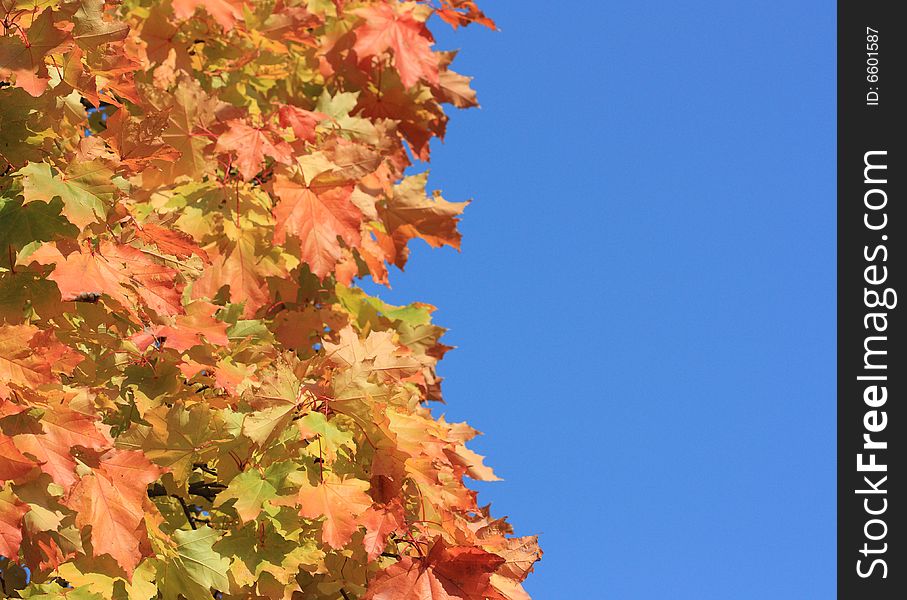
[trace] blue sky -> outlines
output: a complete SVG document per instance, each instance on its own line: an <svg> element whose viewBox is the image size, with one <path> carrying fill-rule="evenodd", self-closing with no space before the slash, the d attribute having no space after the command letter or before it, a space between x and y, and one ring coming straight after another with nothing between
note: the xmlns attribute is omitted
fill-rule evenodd
<svg viewBox="0 0 907 600"><path fill-rule="evenodd" d="M826 2L586 0L566 3L485 0L482 4L503 31L436 29L441 48L462 48L454 69L473 76L483 108L452 115L447 141L434 147L431 181L450 201L475 198L465 215L463 253L417 247L405 274L395 273L383 298L393 302L426 301L440 306L435 320L451 329L445 341L459 347L442 362L447 406L435 409L486 432L474 445L507 481L476 486L497 515L509 515L519 534L540 533L546 555L525 586L536 599L825 599L834 595L835 557L835 24L834 5Z"/></svg>

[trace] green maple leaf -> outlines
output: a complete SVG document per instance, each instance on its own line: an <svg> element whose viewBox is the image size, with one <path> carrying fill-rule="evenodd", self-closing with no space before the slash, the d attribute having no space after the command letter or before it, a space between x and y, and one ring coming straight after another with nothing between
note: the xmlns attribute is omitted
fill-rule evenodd
<svg viewBox="0 0 907 600"><path fill-rule="evenodd" d="M78 235L78 229L62 216L63 204L59 197L49 202L32 202L23 205L20 199L0 198L0 240L18 250L34 241L48 241L54 239L56 235L74 237Z"/></svg>
<svg viewBox="0 0 907 600"><path fill-rule="evenodd" d="M171 559L164 561L158 571L158 588L163 600L178 600L181 596L188 600L211 600L211 590L228 590L229 584L226 574L230 566L230 561L212 549L212 545L221 537L221 533L207 526L203 526L195 530L177 530L172 537L176 543L175 554Z"/></svg>
<svg viewBox="0 0 907 600"><path fill-rule="evenodd" d="M107 205L115 189L111 183L113 172L99 165L88 163L81 164L65 179L52 173L49 165L45 163L30 163L18 172L24 176L23 187L26 201L48 201L55 197L60 197L64 206L64 212L69 221L81 229L90 224L104 219L108 211Z"/></svg>
<svg viewBox="0 0 907 600"><path fill-rule="evenodd" d="M56 583L50 583L48 584L35 584L31 585L20 593L21 598L31 600L57 600L64 598L67 600L104 600L104 597L99 593L92 592L85 588L66 589Z"/></svg>
<svg viewBox="0 0 907 600"><path fill-rule="evenodd" d="M406 325L413 326L426 325L431 322L431 313L435 307L422 303L415 303L404 306L395 306L384 302L378 298L366 294L363 290L338 284L335 289L338 298L345 309L356 317L358 325L363 328L368 322L376 329L380 324L376 316L380 314L393 321L400 321Z"/></svg>
<svg viewBox="0 0 907 600"><path fill-rule="evenodd" d="M261 512L264 502L277 496L277 490L256 470L250 470L239 474L231 480L227 488L218 494L215 507L221 506L230 500L235 500L233 507L244 522L255 520Z"/></svg>
<svg viewBox="0 0 907 600"><path fill-rule="evenodd" d="M145 414L145 419L148 424L134 427L118 438L119 447L143 451L145 456L157 464L169 468L177 482L186 481L195 461L200 461L214 443L213 433L218 429L218 418L209 411L206 406L197 405L187 409L181 405L175 405L165 415L160 411L150 411Z"/></svg>
<svg viewBox="0 0 907 600"><path fill-rule="evenodd" d="M36 273L22 272L14 274L8 272L0 274L0 320L10 323L20 323L27 317L32 317L36 314L44 317L60 313L60 294L53 282L40 278ZM6 261L0 258L0 264L6 265Z"/></svg>
<svg viewBox="0 0 907 600"><path fill-rule="evenodd" d="M339 429L332 421L328 421L325 415L319 412L310 412L296 422L298 428L305 438L319 437L320 450L331 462L335 459L338 451L343 448L355 449L354 437L350 432Z"/></svg>
<svg viewBox="0 0 907 600"><path fill-rule="evenodd" d="M7 161L17 167L24 165L27 161L40 161L44 155L41 147L51 132L38 133L36 122L40 121L46 104L40 104L23 90L16 88L0 89L0 146L0 169L5 168Z"/></svg>

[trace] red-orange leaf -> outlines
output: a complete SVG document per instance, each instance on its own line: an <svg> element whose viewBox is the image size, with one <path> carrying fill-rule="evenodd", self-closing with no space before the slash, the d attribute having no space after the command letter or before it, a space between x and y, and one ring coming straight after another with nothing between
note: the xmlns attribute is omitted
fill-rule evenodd
<svg viewBox="0 0 907 600"><path fill-rule="evenodd" d="M158 338L162 347L173 348L181 352L206 341L217 346L224 346L228 345L227 330L227 324L217 319L212 315L221 307L203 301L195 301L186 307L186 315L178 315L175 319L173 325L160 326L153 329L154 336Z"/></svg>
<svg viewBox="0 0 907 600"><path fill-rule="evenodd" d="M148 461L141 452L112 450L103 459L99 467L91 474L82 477L65 503L77 511L76 522L80 527L91 526L91 541L94 555L110 554L130 576L142 557L141 542L145 536L137 531L145 515L144 503L147 499L147 486L160 476L160 469Z"/></svg>
<svg viewBox="0 0 907 600"><path fill-rule="evenodd" d="M22 539L22 518L30 509L14 495L8 485L0 487L0 556L14 559L18 556Z"/></svg>
<svg viewBox="0 0 907 600"><path fill-rule="evenodd" d="M48 7L31 24L26 34L21 33L21 28L15 34L0 36L0 77L16 76L15 84L33 96L40 96L46 89L50 80L45 62L46 55L70 49L74 44L69 34L55 27L53 19L54 12Z"/></svg>
<svg viewBox="0 0 907 600"><path fill-rule="evenodd" d="M500 557L476 547L449 546L439 537L425 559L407 556L380 572L372 581L363 600L485 600L490 593L490 575L505 561Z"/></svg>
<svg viewBox="0 0 907 600"><path fill-rule="evenodd" d="M229 286L230 300L236 303L244 303L244 315L251 316L269 300L269 292L255 252L255 239L244 235L230 249L226 255L213 258L212 263L195 282L192 289L193 298L214 298L222 286Z"/></svg>
<svg viewBox="0 0 907 600"><path fill-rule="evenodd" d="M279 163L288 164L292 161L293 153L290 146L269 129L253 127L236 118L228 123L228 130L219 137L215 149L219 153L235 152L236 158L235 165L244 179L249 182L261 169L265 156L269 156Z"/></svg>
<svg viewBox="0 0 907 600"><path fill-rule="evenodd" d="M298 238L300 246L300 259L307 263L314 274L322 278L331 273L341 256L341 248L338 237L349 246L359 245L362 213L350 200L352 186L309 187L297 180L278 175L274 185L274 192L280 199L274 211L277 222L274 233L274 243L283 244L288 235Z"/></svg>
<svg viewBox="0 0 907 600"><path fill-rule="evenodd" d="M406 178L395 187L393 196L389 199L383 213L388 230L393 236L399 251L402 251L409 239L419 237L435 248L446 244L459 250L461 237L457 229L458 217L467 206L467 202L451 203L438 196L432 198L426 197L427 172Z"/></svg>
<svg viewBox="0 0 907 600"><path fill-rule="evenodd" d="M165 112L148 114L141 117L130 117L126 111L118 111L107 120L107 128L101 135L119 156L121 166L129 172L139 172L156 160L172 162L179 158L181 153L163 141L162 133L169 124L169 115Z"/></svg>
<svg viewBox="0 0 907 600"><path fill-rule="evenodd" d="M31 425L24 431L14 436L14 442L18 449L25 454L33 456L37 460L42 471L51 476L55 482L67 489L79 480L75 473L76 462L73 453L77 451L77 446L98 451L108 446L110 441L107 431L110 427L96 424L95 419L63 407L56 406L51 410L46 410L39 424Z"/></svg>
<svg viewBox="0 0 907 600"><path fill-rule="evenodd" d="M371 507L362 515L361 521L366 530L363 543L370 560L376 560L385 549L388 536L393 532L398 532L403 528L404 522L403 508L398 501L387 506Z"/></svg>
<svg viewBox="0 0 907 600"><path fill-rule="evenodd" d="M193 255L199 256L206 262L211 263L207 253L196 244L192 237L180 231L163 227L154 223L146 223L136 227L136 236L148 244L154 244L161 252L181 258L187 258Z"/></svg>
<svg viewBox="0 0 907 600"><path fill-rule="evenodd" d="M232 30L238 20L243 18L242 8L243 4L242 0L173 0L172 4L175 16L179 19L184 20L192 17L197 7L202 7L227 31Z"/></svg>
<svg viewBox="0 0 907 600"><path fill-rule="evenodd" d="M465 26L474 22L485 26L493 30L497 28L494 22L489 18L479 9L474 0L440 0L442 6L435 10L439 17L456 29L458 26Z"/></svg>
<svg viewBox="0 0 907 600"><path fill-rule="evenodd" d="M7 385L17 385L27 387L33 387L57 381L57 377L53 372L69 372L81 358L76 352L58 342L51 331L42 331L31 325L0 325L0 398L7 397Z"/></svg>
<svg viewBox="0 0 907 600"><path fill-rule="evenodd" d="M377 3L353 12L365 18L365 23L356 29L356 42L353 48L361 59L380 55L390 48L394 54L394 63L404 85L409 88L422 79L434 84L438 84L438 58L431 52L432 38L424 24L415 19L411 10L400 11L394 6L384 3Z"/></svg>
<svg viewBox="0 0 907 600"><path fill-rule="evenodd" d="M22 454L20 450L15 446L12 438L0 433L0 481L17 479L30 472L32 468L36 466L36 463Z"/></svg>
<svg viewBox="0 0 907 600"><path fill-rule="evenodd" d="M368 482L357 479L326 478L325 481L314 487L305 483L300 486L295 499L272 500L272 504L298 506L300 516L312 519L324 518L322 529L322 540L331 547L337 549L344 548L360 525L359 516L373 504L371 498L365 493L369 486Z"/></svg>
<svg viewBox="0 0 907 600"><path fill-rule="evenodd" d="M305 110L291 105L282 105L278 112L280 125L283 127L290 127L298 139L313 143L316 139L315 127L321 121L329 117L325 114L318 112Z"/></svg>
<svg viewBox="0 0 907 600"><path fill-rule="evenodd" d="M42 264L57 263L48 278L56 282L65 301L75 300L88 293L106 294L129 310L138 302L161 314L170 315L182 312L180 297L180 287L175 279L176 271L155 261L147 254L131 246L105 242L95 251L84 248L63 258L48 245L31 256Z"/></svg>

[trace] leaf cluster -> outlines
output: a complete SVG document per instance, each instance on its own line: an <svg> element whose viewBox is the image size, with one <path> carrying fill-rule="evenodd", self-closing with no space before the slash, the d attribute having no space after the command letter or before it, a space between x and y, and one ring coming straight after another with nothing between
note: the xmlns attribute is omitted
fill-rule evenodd
<svg viewBox="0 0 907 600"><path fill-rule="evenodd" d="M141 600L212 599L519 600L528 598L520 584L541 556L535 537L513 537L509 524L490 515L463 481L497 479L466 444L477 431L432 415L427 403L442 399L436 365L447 350L429 305L390 306L355 286L364 276L386 285L391 267L404 268L411 239L459 249L458 219L465 206L426 190L427 173L410 174L412 161L430 159L430 141L445 133L444 103L463 108L478 105L468 78L449 70L455 53L436 51L426 22L433 14L452 26L494 25L471 0L402 2L386 0L0 0L0 597Z"/></svg>

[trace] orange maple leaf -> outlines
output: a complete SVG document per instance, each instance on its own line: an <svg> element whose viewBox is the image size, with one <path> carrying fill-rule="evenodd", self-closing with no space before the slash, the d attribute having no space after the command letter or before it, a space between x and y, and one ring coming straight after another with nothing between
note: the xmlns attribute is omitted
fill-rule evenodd
<svg viewBox="0 0 907 600"><path fill-rule="evenodd" d="M9 557L18 557L22 536L22 518L29 511L29 507L23 503L6 487L0 487L0 556Z"/></svg>
<svg viewBox="0 0 907 600"><path fill-rule="evenodd" d="M421 238L434 248L448 245L459 250L461 235L457 230L458 218L469 202L449 202L440 197L428 198L425 192L427 172L408 177L395 187L393 194L381 212L392 239L399 259L406 256L406 245L410 239Z"/></svg>
<svg viewBox="0 0 907 600"><path fill-rule="evenodd" d="M243 19L242 0L173 0L172 4L175 16L182 21L192 17L197 7L202 7L227 31L232 30L236 22Z"/></svg>
<svg viewBox="0 0 907 600"><path fill-rule="evenodd" d="M300 486L296 497L273 500L271 504L294 506L298 505L300 516L311 519L324 518L322 529L322 540L333 548L340 549L347 544L361 523L359 518L372 504L372 499L365 493L369 486L368 482L353 478L342 479L338 477L331 477L314 487L305 482Z"/></svg>
<svg viewBox="0 0 907 600"><path fill-rule="evenodd" d="M406 556L377 574L370 584L364 600L484 600L495 592L490 590L490 575L505 561L501 557L478 548L466 546L449 546L439 537L425 558L416 558Z"/></svg>
<svg viewBox="0 0 907 600"><path fill-rule="evenodd" d="M309 111L290 105L281 105L278 111L279 122L282 127L290 127L298 139L310 142L316 142L315 126L321 121L328 118L328 115L315 111Z"/></svg>
<svg viewBox="0 0 907 600"><path fill-rule="evenodd" d="M63 299L67 301L76 300L86 293L106 294L132 312L136 303L140 303L163 315L177 314L183 311L180 299L181 287L175 280L176 273L174 269L157 263L140 250L131 246L108 242L101 243L97 251L83 248L64 257L52 246L46 245L33 254L31 258L42 264L56 264L48 279L56 282Z"/></svg>
<svg viewBox="0 0 907 600"><path fill-rule="evenodd" d="M49 54L63 52L73 47L74 43L69 34L56 28L54 24L54 12L49 8L43 11L31 24L26 33L20 28L21 35L7 35L0 38L0 77L16 76L15 86L20 87L34 97L40 96L48 86L50 80L44 58Z"/></svg>
<svg viewBox="0 0 907 600"><path fill-rule="evenodd" d="M117 111L106 122L107 129L100 135L119 156L121 166L129 173L140 172L151 163L156 160L172 162L180 157L180 152L164 142L161 134L169 124L169 114L165 112L146 114L140 118L129 116L126 111Z"/></svg>
<svg viewBox="0 0 907 600"><path fill-rule="evenodd" d="M176 316L172 325L160 325L141 333L137 338L140 349L144 350L156 338L162 347L171 348L181 352L207 341L218 346L224 346L228 345L227 330L227 324L213 317L214 313L222 307L203 301L197 300L186 306L186 315L180 315Z"/></svg>
<svg viewBox="0 0 907 600"><path fill-rule="evenodd" d="M224 255L214 257L212 263L194 283L192 289L193 298L214 298L222 286L228 286L231 300L237 303L244 303L244 315L250 317L269 300L269 293L263 277L272 273L264 271L260 265L255 252L255 239L250 236L242 236Z"/></svg>
<svg viewBox="0 0 907 600"><path fill-rule="evenodd" d="M219 153L235 152L236 156L235 165L246 182L251 180L261 169L265 156L269 156L279 163L290 164L293 159L293 150L285 141L281 139L268 128L254 128L238 118L228 122L228 130L218 138L215 151Z"/></svg>
<svg viewBox="0 0 907 600"><path fill-rule="evenodd" d="M135 451L112 450L103 457L99 467L90 474L82 477L67 499L66 504L77 511L76 522L80 527L91 525L91 538L94 557L109 553L130 576L142 557L140 543L145 536L137 531L145 516L147 497L147 486L160 476L161 470L146 459L143 453Z"/></svg>
<svg viewBox="0 0 907 600"><path fill-rule="evenodd" d="M380 3L353 11L365 19L365 23L355 30L356 38L354 49L359 58L368 58L381 55L388 49L392 50L394 55L394 64L405 87L413 87L421 78L433 84L438 84L438 59L431 49L433 40L424 23L417 21L410 10L399 11L392 5Z"/></svg>
<svg viewBox="0 0 907 600"><path fill-rule="evenodd" d="M58 380L53 371L69 372L82 359L77 353L57 341L52 331L42 331L32 325L1 325L0 330L0 398L7 397L7 385L19 385L25 387L33 387L54 382Z"/></svg>
<svg viewBox="0 0 907 600"><path fill-rule="evenodd" d="M367 529L363 540L363 544L370 560L376 560L385 549L388 535L402 530L405 522L403 508L398 500L385 506L373 506L368 508L361 518L362 525Z"/></svg>
<svg viewBox="0 0 907 600"><path fill-rule="evenodd" d="M300 259L308 264L312 272L322 279L331 273L341 256L341 248L338 237L350 247L360 244L360 231L363 215L350 200L353 189L351 185L311 187L279 174L274 184L274 191L280 200L274 210L277 221L274 232L274 243L283 244L288 234L298 238L300 243Z"/></svg>
<svg viewBox="0 0 907 600"><path fill-rule="evenodd" d="M14 444L13 438L0 433L0 481L11 480L17 479L29 473L36 463L21 453L21 452Z"/></svg>
<svg viewBox="0 0 907 600"><path fill-rule="evenodd" d="M73 455L74 447L79 446L87 449L96 450L106 449L110 445L109 427L104 425L99 426L93 418L66 408L57 406L45 412L40 422L26 422L24 430L13 437L16 447L23 453L35 457L42 471L50 475L55 482L68 489L79 480L75 472L76 461Z"/></svg>
<svg viewBox="0 0 907 600"><path fill-rule="evenodd" d="M148 244L155 244L160 251L178 258L187 258L194 254L207 263L211 263L207 253L198 246L191 236L180 231L163 227L154 223L144 223L136 226L136 236Z"/></svg>
<svg viewBox="0 0 907 600"><path fill-rule="evenodd" d="M473 0L441 0L441 7L436 9L436 12L440 18L449 24L455 29L460 26L465 26L474 22L485 26L493 30L497 29L496 24L481 11Z"/></svg>

